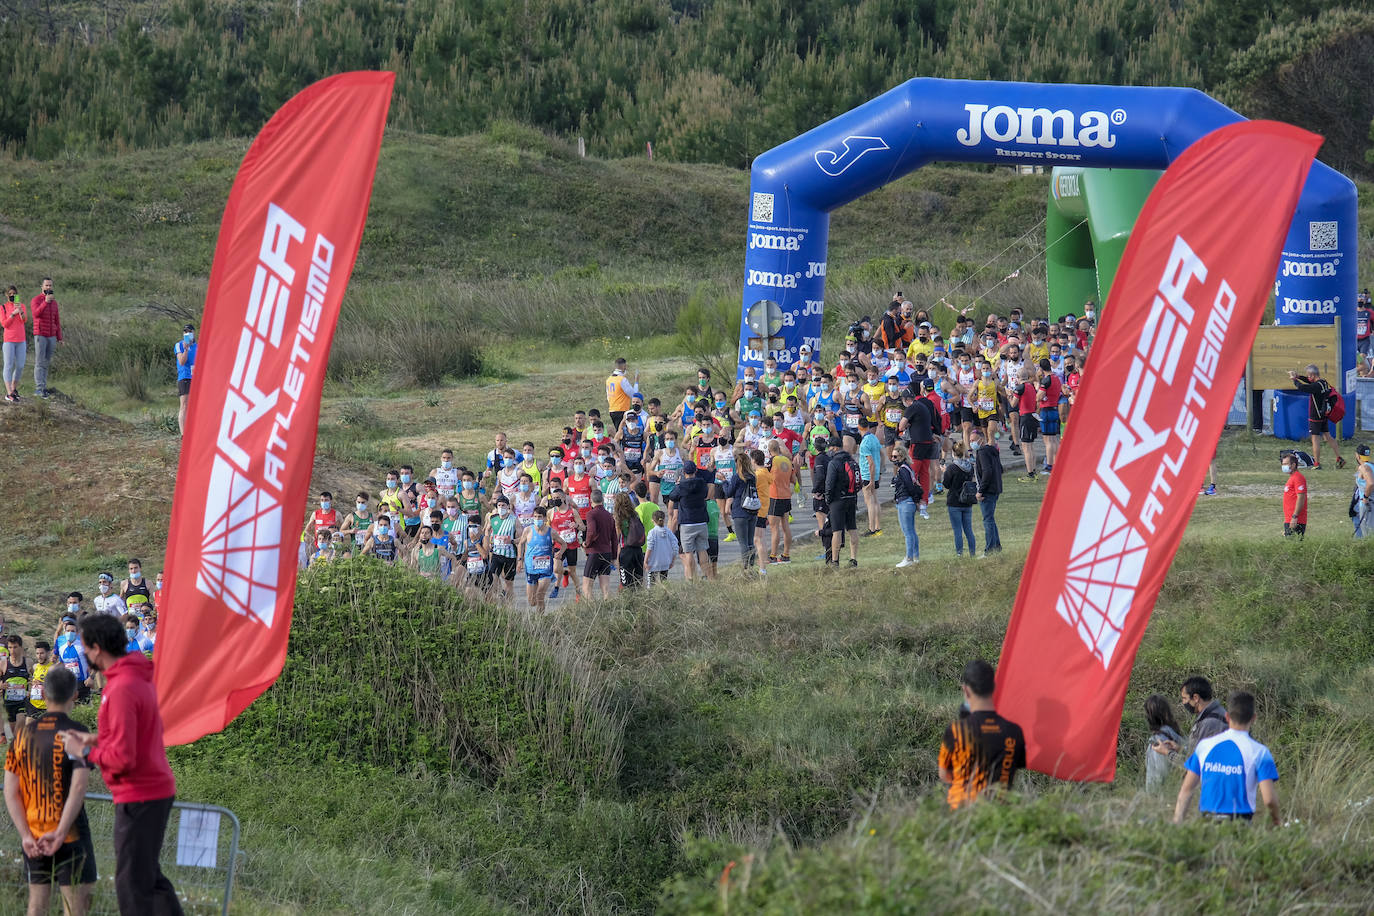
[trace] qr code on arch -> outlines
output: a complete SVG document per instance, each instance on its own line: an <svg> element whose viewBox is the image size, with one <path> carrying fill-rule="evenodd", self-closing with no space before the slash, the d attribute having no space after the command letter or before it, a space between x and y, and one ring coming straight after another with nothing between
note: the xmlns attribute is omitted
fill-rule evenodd
<svg viewBox="0 0 1374 916"><path fill-rule="evenodd" d="M1336 221L1310 221L1309 226L1309 249L1315 251L1333 251L1338 249L1338 234Z"/></svg>
<svg viewBox="0 0 1374 916"><path fill-rule="evenodd" d="M752 221L770 223L774 220L774 193L759 193L755 192L753 196Z"/></svg>

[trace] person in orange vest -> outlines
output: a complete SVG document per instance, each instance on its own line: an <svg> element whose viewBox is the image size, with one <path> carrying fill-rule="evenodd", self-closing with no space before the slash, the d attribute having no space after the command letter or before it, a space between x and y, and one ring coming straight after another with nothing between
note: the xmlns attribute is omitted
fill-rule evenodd
<svg viewBox="0 0 1374 916"><path fill-rule="evenodd" d="M636 387L629 382L626 377L627 361L623 357L616 360L614 369L605 382L612 434L619 429L622 418L627 411L636 392Z"/></svg>

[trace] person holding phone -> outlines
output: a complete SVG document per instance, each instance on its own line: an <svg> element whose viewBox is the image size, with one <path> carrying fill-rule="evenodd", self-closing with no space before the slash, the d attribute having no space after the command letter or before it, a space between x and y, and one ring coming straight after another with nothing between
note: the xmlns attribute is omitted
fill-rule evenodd
<svg viewBox="0 0 1374 916"><path fill-rule="evenodd" d="M11 284L7 289L4 301L0 305L0 324L3 328L3 378L5 386L5 400L16 404L20 399L17 389L19 378L26 360L27 342L27 317L23 304L18 301L17 288Z"/></svg>
<svg viewBox="0 0 1374 916"><path fill-rule="evenodd" d="M51 278L45 277L42 282L42 290L30 303L30 313L32 317L35 346L35 362L34 371L35 397L46 399L49 395L48 382L49 370L57 345L63 341L59 307Z"/></svg>

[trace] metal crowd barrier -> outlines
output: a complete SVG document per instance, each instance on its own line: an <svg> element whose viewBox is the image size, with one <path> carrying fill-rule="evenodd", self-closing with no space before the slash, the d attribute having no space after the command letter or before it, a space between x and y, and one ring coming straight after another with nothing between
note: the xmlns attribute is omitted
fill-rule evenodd
<svg viewBox="0 0 1374 916"><path fill-rule="evenodd" d="M175 886L187 916L228 916L238 856L241 825L233 811L219 806L177 801L169 819L161 856L161 869ZM111 795L91 793L85 798L97 863L97 877L89 913L93 916L119 916L113 883L114 869L113 836L114 807ZM8 816L0 818L0 913L24 913L27 899L27 881L19 839ZM60 891L54 887L49 910L62 913Z"/></svg>

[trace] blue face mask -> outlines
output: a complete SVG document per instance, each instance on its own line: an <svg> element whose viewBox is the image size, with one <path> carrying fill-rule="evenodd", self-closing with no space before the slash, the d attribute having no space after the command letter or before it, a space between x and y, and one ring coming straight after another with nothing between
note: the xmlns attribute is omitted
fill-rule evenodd
<svg viewBox="0 0 1374 916"><path fill-rule="evenodd" d="M528 493L530 489L530 485L522 482L519 486L519 491L522 493Z"/></svg>
<svg viewBox="0 0 1374 916"><path fill-rule="evenodd" d="M516 460L513 458L504 458L503 461L503 467L508 468L514 467L516 464Z"/></svg>
<svg viewBox="0 0 1374 916"><path fill-rule="evenodd" d="M183 339L184 343L189 344L193 341L194 335L190 333L183 334Z"/></svg>
<svg viewBox="0 0 1374 916"><path fill-rule="evenodd" d="M402 484L409 484L411 481L411 475L403 473L400 476L400 480Z"/></svg>
<svg viewBox="0 0 1374 916"><path fill-rule="evenodd" d="M452 460L441 460L441 468L445 470L451 469L452 465Z"/></svg>
<svg viewBox="0 0 1374 916"><path fill-rule="evenodd" d="M396 480L389 479L385 482L388 489L395 489L398 485Z"/></svg>
<svg viewBox="0 0 1374 916"><path fill-rule="evenodd" d="M464 490L472 490L475 486L475 482L471 481L465 480L462 485Z"/></svg>

